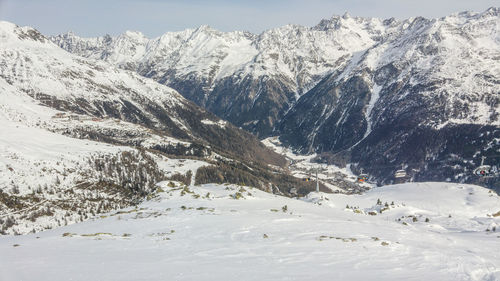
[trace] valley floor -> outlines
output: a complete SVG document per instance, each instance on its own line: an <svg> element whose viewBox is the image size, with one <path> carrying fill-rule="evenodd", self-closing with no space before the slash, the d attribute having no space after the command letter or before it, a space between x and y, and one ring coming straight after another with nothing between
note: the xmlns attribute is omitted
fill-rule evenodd
<svg viewBox="0 0 500 281"><path fill-rule="evenodd" d="M0 237L0 280L223 280L500 280L500 196L479 186L443 183L413 183L375 188L362 195L324 194L311 193L308 197L300 199L285 198L250 188L231 185L209 185L185 187L164 182L156 197L136 207L110 213L89 221L29 235Z"/></svg>

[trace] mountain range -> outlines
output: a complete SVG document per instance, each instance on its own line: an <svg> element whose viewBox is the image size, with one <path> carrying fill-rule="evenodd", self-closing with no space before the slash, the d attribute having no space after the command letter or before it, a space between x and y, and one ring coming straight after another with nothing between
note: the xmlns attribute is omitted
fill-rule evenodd
<svg viewBox="0 0 500 281"><path fill-rule="evenodd" d="M488 156L487 164L498 164L500 60L500 8L492 8L480 13L464 12L436 19L418 17L402 20L352 17L347 14L326 19L312 27L289 25L254 34L246 32L221 32L207 26L176 32L169 32L157 38L149 39L139 32L127 32L115 37L82 38L72 33L51 37L52 41L65 50L83 57L102 60L174 88L185 97L235 125L255 134L261 139L278 135L283 143L300 153L320 153L318 160L341 165L349 164L354 171L364 170L380 183L392 182L394 170L405 168L414 180L444 180L464 182L480 182L470 173L480 162L481 156ZM494 186L490 179L487 185Z"/></svg>

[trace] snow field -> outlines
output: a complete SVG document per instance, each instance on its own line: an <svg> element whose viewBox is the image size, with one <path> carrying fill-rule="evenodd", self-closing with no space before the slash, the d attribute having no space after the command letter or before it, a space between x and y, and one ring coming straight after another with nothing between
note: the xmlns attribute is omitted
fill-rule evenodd
<svg viewBox="0 0 500 281"><path fill-rule="evenodd" d="M312 193L302 201L269 194L252 188L229 185L207 185L190 187L164 182L156 197L136 208L113 212L91 221L25 236L8 236L0 238L0 277L4 280L28 279L36 275L38 280L165 280L313 280L497 280L500 276L500 253L494 250L500 247L500 232L485 231L486 226L500 223L500 218L490 215L500 210L500 198L480 187L463 185L438 183L405 184L373 189L365 194L350 196ZM379 197L383 201L395 201L394 207L374 216L346 209L345 205L359 206L362 210L377 209L376 201ZM427 216L431 222L409 220L406 225L396 220L402 215ZM448 200L439 200L443 193L448 195Z"/></svg>

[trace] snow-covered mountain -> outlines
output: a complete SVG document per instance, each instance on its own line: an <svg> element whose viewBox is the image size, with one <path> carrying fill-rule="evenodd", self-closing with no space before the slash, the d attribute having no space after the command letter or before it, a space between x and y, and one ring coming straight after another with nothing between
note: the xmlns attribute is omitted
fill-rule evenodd
<svg viewBox="0 0 500 281"><path fill-rule="evenodd" d="M480 164L480 156L491 156L487 164L498 164L500 130L499 109L500 85L500 9L492 8L482 13L462 13L439 19L430 20L422 18L411 19L398 24L388 38L355 56L346 68L327 76L311 90L302 97L283 119L277 130L285 142L304 151L327 151L351 156L350 162L356 163L381 179L389 180L393 172L403 166L419 180L478 181L471 174L473 168Z"/></svg>
<svg viewBox="0 0 500 281"><path fill-rule="evenodd" d="M227 123L221 122L211 114L189 102L174 90L142 77L133 72L120 70L106 63L82 58L68 53L55 45L34 29L17 27L8 23L2 23L2 41L0 63L0 76L4 82L20 94L29 96L45 105L55 109L100 118L113 118L137 124L171 137L209 145L216 150L232 151L237 155L257 159L269 153L259 153L258 150L264 148L248 134ZM114 136L106 136L106 132L102 132L102 138ZM247 153L240 150L247 149ZM242 148L241 143L246 143Z"/></svg>
<svg viewBox="0 0 500 281"><path fill-rule="evenodd" d="M358 163L379 179L389 181L392 173L402 165L419 170L414 178L441 180L470 180L470 171L481 155L498 155L498 128L500 124L498 102L500 79L500 8L492 8L480 13L464 12L437 19L413 18L402 20L335 16L311 28L291 25L266 31L258 35L240 32L223 33L204 26L197 29L165 34L159 38L149 39L138 33L128 32L117 37L82 38L70 33L51 38L57 44L67 50L82 56L105 60L126 69L130 69L179 90L184 96L234 124L264 137L271 134L278 135L283 142L302 152L330 152L329 159L337 158L333 154L341 152L351 162ZM468 139L469 148L463 150L462 139ZM450 168L463 161L470 163L456 168ZM438 161L429 166L428 159Z"/></svg>
<svg viewBox="0 0 500 281"><path fill-rule="evenodd" d="M125 69L130 69L176 89L189 99L237 125L264 136L269 134L276 123L299 97L335 68L347 63L351 54L370 47L383 35L386 27L382 21L377 19L350 18L346 15L342 18L336 17L313 28L291 25L267 31L259 35L242 32L221 32L205 26L180 32L170 32L153 39L147 39L139 32L127 32L117 37L81 38L70 32L50 39L66 50L85 57L105 60Z"/></svg>
<svg viewBox="0 0 500 281"><path fill-rule="evenodd" d="M286 163L284 158L265 147L257 138L204 110L184 98L175 90L132 72L120 69L105 62L84 58L71 54L60 48L33 28L17 26L7 22L0 22L0 123L2 130L0 137L0 233L24 233L83 220L98 213L138 203L157 188L156 183L166 179L184 182L186 185L212 182L246 184L280 194L288 194L293 185L299 194L315 188L295 178L283 169Z"/></svg>
<svg viewBox="0 0 500 281"><path fill-rule="evenodd" d="M462 124L499 125L497 101L499 92L498 84L500 45L499 39L500 9L493 8L481 14L463 13L432 20L421 18L416 18L393 24L388 36L373 46L356 54L346 67L325 77L300 103L306 103L311 100L319 105L318 115L311 118L302 116L295 122L314 124L317 132L312 134L310 129L304 129L307 140L299 141L300 144L308 143L310 147L319 146L335 150L344 145L314 142L319 133L326 133L332 136L332 131L324 132L321 127L331 120L337 123L336 131L344 130L343 124L349 126L353 139L337 138L351 145L370 134L381 123L394 120L402 111L412 114L411 118L419 119L419 125L433 126L436 130L452 124ZM330 92L331 102L316 102L317 99L326 98L327 93L319 94L317 92ZM302 115L303 105L297 105L290 111L297 111ZM351 108L356 107L357 114L349 109L344 115L345 107ZM284 119L294 119L294 113L290 112ZM357 118L359 122L350 122L348 118ZM431 114L425 110L433 110ZM286 126L287 120L281 126Z"/></svg>

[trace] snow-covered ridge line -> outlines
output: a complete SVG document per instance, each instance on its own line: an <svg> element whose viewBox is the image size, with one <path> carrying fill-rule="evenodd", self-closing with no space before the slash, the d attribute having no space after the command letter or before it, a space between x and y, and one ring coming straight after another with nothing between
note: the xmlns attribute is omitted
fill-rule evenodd
<svg viewBox="0 0 500 281"><path fill-rule="evenodd" d="M438 19L410 18L405 20L385 19L344 16L334 16L327 20L323 20L315 27L306 27L298 25L288 25L268 30L256 35L245 32L221 32L207 26L176 32L168 32L158 37L149 39L139 32L128 31L116 37L107 36L90 38L82 38L71 32L49 38L67 51L87 57L105 60L125 68L131 67L141 73L148 69L141 69L141 65L156 64L155 69L175 69L179 77L194 73L199 76L215 81L230 76L243 76L248 75L257 76L274 74L278 75L282 74L296 81L298 86L297 91L301 93L303 88L310 88L314 76L326 74L330 66L343 56L350 56L357 52L363 52L383 40L421 21L465 24L469 20L491 15L498 15L498 8L493 7L481 13L469 12L458 13ZM301 79L301 73L308 72L306 80Z"/></svg>
<svg viewBox="0 0 500 281"><path fill-rule="evenodd" d="M323 75L329 71L328 65L332 65L341 57L349 54L354 51L365 49L373 45L374 41L370 32L382 33L383 20L375 19L343 17L334 16L328 21L337 22L336 26L326 27L325 23L319 24L323 27L306 27L295 25L290 25L268 30L258 35L241 32L219 32L207 26L178 32L168 32L157 38L148 39L133 32L127 32L116 37L107 36L94 38L81 38L71 32L50 38L64 49L86 57L105 60L125 68L131 68L139 72L149 72L147 65L156 62L156 68L176 70L178 77L195 73L214 82L230 76L238 75L242 77L246 75L257 77L267 75L274 72L278 75L284 75L295 81L298 86L297 91L304 92L302 88L310 88L314 81L314 77ZM108 55L101 56L105 50ZM345 37L339 42L339 37ZM141 65L146 67L141 70Z"/></svg>

